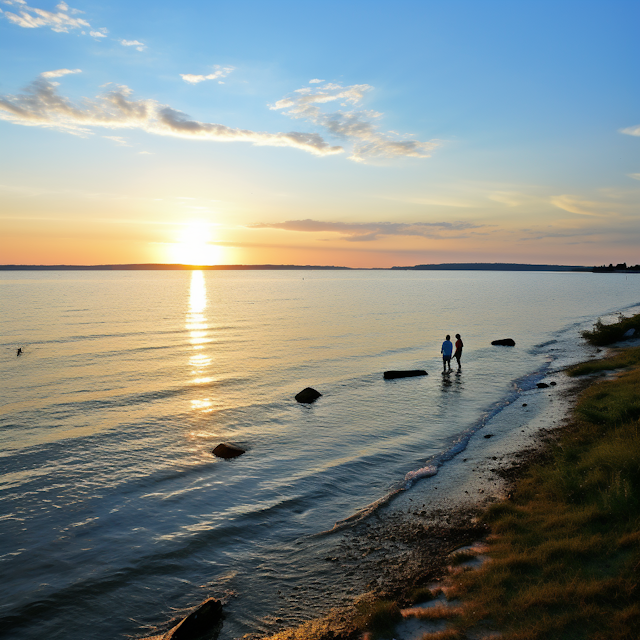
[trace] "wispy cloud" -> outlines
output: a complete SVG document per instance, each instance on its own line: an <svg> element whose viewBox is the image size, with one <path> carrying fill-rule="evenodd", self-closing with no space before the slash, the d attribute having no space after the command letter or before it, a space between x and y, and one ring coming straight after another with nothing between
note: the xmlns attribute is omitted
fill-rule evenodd
<svg viewBox="0 0 640 640"><path fill-rule="evenodd" d="M353 144L350 159L363 162L371 158L428 157L430 152L439 145L438 141L421 142L413 139L411 135L401 136L393 132L382 132L376 124L383 115L375 111L359 109L365 95L374 89L366 84L344 86L332 83L328 83L322 86L303 88L269 106L273 110L281 110L291 118L306 120L324 128L330 134ZM324 106L337 102L346 109L329 112L323 110Z"/></svg>
<svg viewBox="0 0 640 640"><path fill-rule="evenodd" d="M628 176L636 180L640 180L640 173L635 173L631 174L628 174Z"/></svg>
<svg viewBox="0 0 640 640"><path fill-rule="evenodd" d="M325 82L325 80L321 79L313 79L309 81L310 84L314 84L321 83Z"/></svg>
<svg viewBox="0 0 640 640"><path fill-rule="evenodd" d="M102 136L105 138L111 140L115 142L120 146L127 146L127 147L131 146L125 138L118 136Z"/></svg>
<svg viewBox="0 0 640 640"><path fill-rule="evenodd" d="M481 228L481 225L477 225L467 222L425 222L405 223L383 222L359 223L328 222L307 219L289 221L278 223L257 223L249 226L252 228L270 228L301 232L324 232L337 233L345 239L353 242L372 241L385 236L414 236L432 238L439 238L444 234L460 236L461 232Z"/></svg>
<svg viewBox="0 0 640 640"><path fill-rule="evenodd" d="M76 69L72 70L66 69L59 69L57 70L47 71L42 73L41 77L47 79L61 77L69 74L73 74L82 73L81 69Z"/></svg>
<svg viewBox="0 0 640 640"><path fill-rule="evenodd" d="M292 147L321 156L344 152L342 147L329 145L319 134L302 132L274 133L262 132L228 127L222 124L202 122L191 119L187 114L149 99L136 100L131 98L132 90L125 86L116 86L93 99L84 99L81 105L75 104L58 92L57 85L41 75L27 87L23 93L15 96L8 95L0 96L0 118L21 125L51 128L82 136L92 135L94 126L115 129L140 129L152 134L222 142L243 141L262 146Z"/></svg>
<svg viewBox="0 0 640 640"><path fill-rule="evenodd" d="M53 12L29 6L25 0L1 0L4 4L16 7L17 13L4 10L3 14L9 21L23 28L29 28L50 27L53 31L60 32L66 32L77 29L90 28L90 24L85 20L74 16L82 12L76 9L71 9L67 3L63 1L56 6L57 11Z"/></svg>
<svg viewBox="0 0 640 640"><path fill-rule="evenodd" d="M628 135L636 136L640 136L640 125L635 125L637 126L633 126L618 130L620 131L618 132Z"/></svg>
<svg viewBox="0 0 640 640"><path fill-rule="evenodd" d="M213 65L214 72L210 74L206 75L180 74L184 81L191 84L196 84L208 80L213 80L226 77L236 68L232 67L223 67L219 65Z"/></svg>
<svg viewBox="0 0 640 640"><path fill-rule="evenodd" d="M594 201L585 200L575 196L569 195L561 195L559 196L552 196L550 199L551 204L563 210L573 213L586 216L604 216L614 214L611 210L611 204Z"/></svg>
<svg viewBox="0 0 640 640"><path fill-rule="evenodd" d="M99 30L95 31L94 30L90 31L90 35L96 39L105 38L107 37L108 31L106 28L100 28Z"/></svg>
<svg viewBox="0 0 640 640"><path fill-rule="evenodd" d="M139 51L144 51L145 47L147 46L143 43L136 40L129 40L123 39L119 41L123 46L130 47L134 47Z"/></svg>

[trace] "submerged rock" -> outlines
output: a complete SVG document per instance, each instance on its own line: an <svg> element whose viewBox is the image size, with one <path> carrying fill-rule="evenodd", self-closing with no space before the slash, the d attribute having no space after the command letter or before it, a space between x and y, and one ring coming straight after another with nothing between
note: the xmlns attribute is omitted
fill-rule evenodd
<svg viewBox="0 0 640 640"><path fill-rule="evenodd" d="M515 342L513 339L509 338L507 339L501 339L492 341L491 344L495 346L515 346Z"/></svg>
<svg viewBox="0 0 640 640"><path fill-rule="evenodd" d="M230 443L221 443L215 447L212 451L213 454L218 457L228 459L237 457L245 453L247 451L239 447Z"/></svg>
<svg viewBox="0 0 640 640"><path fill-rule="evenodd" d="M384 379L391 379L409 377L428 375L428 373L424 370L400 370L398 371L386 371L383 375Z"/></svg>
<svg viewBox="0 0 640 640"><path fill-rule="evenodd" d="M194 611L185 618L175 627L164 636L162 640L196 640L203 637L211 638L215 635L217 638L216 628L221 626L223 615L222 604L218 599L211 598L206 600Z"/></svg>
<svg viewBox="0 0 640 640"><path fill-rule="evenodd" d="M323 395L316 390L310 387L307 387L300 392L295 396L295 400L300 403L312 403Z"/></svg>
<svg viewBox="0 0 640 640"><path fill-rule="evenodd" d="M549 384L543 382L539 382L536 384L537 388L543 389L541 388L548 388L549 386Z"/></svg>

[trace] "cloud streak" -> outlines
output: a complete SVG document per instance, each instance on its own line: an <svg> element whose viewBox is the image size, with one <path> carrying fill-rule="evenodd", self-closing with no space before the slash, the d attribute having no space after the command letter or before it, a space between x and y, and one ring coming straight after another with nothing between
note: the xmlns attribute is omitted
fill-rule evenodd
<svg viewBox="0 0 640 640"><path fill-rule="evenodd" d="M343 152L343 147L330 145L319 134L298 132L278 133L258 132L246 129L231 128L221 124L202 122L191 119L187 114L149 99L136 100L131 98L132 90L125 86L116 86L93 99L84 99L80 105L73 103L58 92L56 83L41 75L27 87L23 93L15 96L8 95L0 96L0 119L23 125L50 128L81 136L91 135L95 127L114 129L139 129L152 134L184 138L223 142L242 141L261 146L288 147L299 149L320 156L330 155ZM63 75L70 70L57 70L58 76Z"/></svg>
<svg viewBox="0 0 640 640"><path fill-rule="evenodd" d="M56 6L57 12L52 12L37 8L31 7L23 0L2 0L4 4L16 7L17 14L11 11L4 11L3 13L10 22L24 28L29 28L50 27L53 31L67 33L71 30L87 28L90 28L90 24L85 20L81 18L74 17L74 15L82 12L76 9L72 9L63 1Z"/></svg>
<svg viewBox="0 0 640 640"><path fill-rule="evenodd" d="M550 200L551 204L565 211L579 215L599 217L614 214L611 210L610 204L593 201L584 200L572 195L551 196Z"/></svg>
<svg viewBox="0 0 640 640"><path fill-rule="evenodd" d="M371 241L388 236L413 236L429 238L440 238L444 235L460 237L462 232L480 228L482 226L466 222L424 222L406 223L384 222L358 223L327 222L308 219L287 221L280 223L257 223L249 226L254 229L262 229L269 228L289 231L317 233L322 232L337 233L348 241L355 242Z"/></svg>
<svg viewBox="0 0 640 640"><path fill-rule="evenodd" d="M621 134L622 133L627 135L636 136L640 136L640 125L629 127L619 130Z"/></svg>
<svg viewBox="0 0 640 640"><path fill-rule="evenodd" d="M147 46L143 43L136 40L127 40L124 39L120 40L121 45L122 45L126 47L134 47L139 51L144 51L145 47Z"/></svg>
<svg viewBox="0 0 640 640"><path fill-rule="evenodd" d="M219 65L214 65L214 72L210 74L206 75L180 74L184 81L191 84L196 84L208 80L213 80L226 77L236 68L232 67L222 67Z"/></svg>
<svg viewBox="0 0 640 640"><path fill-rule="evenodd" d="M345 86L328 82L322 86L303 88L269 106L273 110L280 110L286 115L294 119L302 119L322 127L328 134L352 143L352 151L349 159L363 163L372 158L429 157L431 151L440 144L435 140L424 142L415 140L410 136L401 136L393 132L382 132L376 124L383 114L373 111L359 108L365 95L374 89L370 85L364 84ZM337 102L342 107L348 108L325 112L324 107Z"/></svg>

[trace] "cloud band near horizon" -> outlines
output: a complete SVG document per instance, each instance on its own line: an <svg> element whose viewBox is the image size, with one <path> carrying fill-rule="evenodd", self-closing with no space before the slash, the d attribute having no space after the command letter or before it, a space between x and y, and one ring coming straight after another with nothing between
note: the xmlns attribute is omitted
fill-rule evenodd
<svg viewBox="0 0 640 640"><path fill-rule="evenodd" d="M307 219L303 220L293 220L280 223L258 223L250 225L249 228L256 229L264 229L269 228L300 232L327 232L340 234L346 241L355 242L372 241L384 236L413 236L429 238L441 238L443 232L454 232L459 237L461 232L480 228L484 226L462 221L450 222L425 222L403 223L386 222L356 223L328 222Z"/></svg>

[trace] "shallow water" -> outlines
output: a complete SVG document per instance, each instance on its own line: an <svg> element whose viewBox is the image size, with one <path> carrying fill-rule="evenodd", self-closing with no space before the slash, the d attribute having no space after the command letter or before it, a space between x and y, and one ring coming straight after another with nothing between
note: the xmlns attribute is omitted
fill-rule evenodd
<svg viewBox="0 0 640 640"><path fill-rule="evenodd" d="M307 585L296 614L302 619L325 603L332 573L323 561L326 540L313 536L411 483L411 474L428 476L443 464L452 464L471 436L520 391L531 387L546 371L586 357L578 333L599 317L640 305L640 279L633 275L569 273L349 271L343 272L0 272L0 293L3 302L0 374L3 402L0 412L1 471L0 486L0 635L12 638L115 638L143 634L146 628L163 622L173 607L186 606L212 595L233 594L221 638L228 639L265 628L265 617L277 611L279 594ZM441 376L440 347L445 335L460 332L465 344L461 373ZM210 449L225 439L249 450L233 462L214 459ZM427 377L383 381L384 370L426 368ZM318 389L324 396L311 406L298 405L292 397L307 385ZM491 339L514 337L516 348L491 347Z"/></svg>

